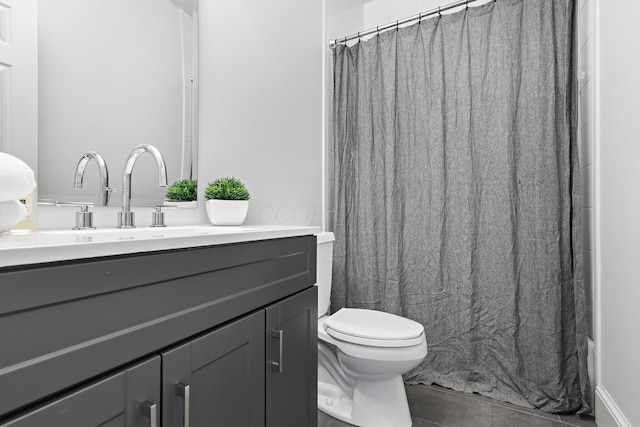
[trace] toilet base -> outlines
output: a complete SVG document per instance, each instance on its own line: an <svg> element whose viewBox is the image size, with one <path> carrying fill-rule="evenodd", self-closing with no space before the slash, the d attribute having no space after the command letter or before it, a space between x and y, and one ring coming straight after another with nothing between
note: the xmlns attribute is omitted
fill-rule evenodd
<svg viewBox="0 0 640 427"><path fill-rule="evenodd" d="M400 374L384 380L372 381L357 380L351 396L341 390L337 385L322 381L319 374L318 391L318 409L333 417L354 425L364 427L412 427L412 422L403 381Z"/></svg>

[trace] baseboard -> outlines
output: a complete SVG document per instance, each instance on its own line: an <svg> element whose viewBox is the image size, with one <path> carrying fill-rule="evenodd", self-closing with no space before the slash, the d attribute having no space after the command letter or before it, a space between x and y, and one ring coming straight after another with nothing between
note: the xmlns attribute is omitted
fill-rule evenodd
<svg viewBox="0 0 640 427"><path fill-rule="evenodd" d="M603 386L597 386L595 393L596 397L595 402L595 414L598 427L632 427L630 422L626 418Z"/></svg>
<svg viewBox="0 0 640 427"><path fill-rule="evenodd" d="M587 359L587 363L588 375L591 387L590 394L592 405L592 416L595 410L595 390L596 386L595 375L595 362L594 343L592 339L588 337L587 341L588 345Z"/></svg>

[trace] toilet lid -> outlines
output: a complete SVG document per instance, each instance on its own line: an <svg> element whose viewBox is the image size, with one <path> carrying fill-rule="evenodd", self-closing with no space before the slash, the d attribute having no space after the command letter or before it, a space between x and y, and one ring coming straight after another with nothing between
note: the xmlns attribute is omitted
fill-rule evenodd
<svg viewBox="0 0 640 427"><path fill-rule="evenodd" d="M402 347L416 345L425 339L423 326L419 323L412 320L388 313L372 310L362 309L344 308L325 319L324 324L327 333L335 338L345 341L358 344L383 347Z"/></svg>

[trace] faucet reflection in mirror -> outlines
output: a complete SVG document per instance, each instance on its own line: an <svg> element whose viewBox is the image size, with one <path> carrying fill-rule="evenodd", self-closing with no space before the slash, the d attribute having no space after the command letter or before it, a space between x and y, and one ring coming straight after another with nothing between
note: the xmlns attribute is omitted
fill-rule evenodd
<svg viewBox="0 0 640 427"><path fill-rule="evenodd" d="M159 181L159 186L164 187L168 186L166 166L163 156L157 148L152 145L146 144L141 144L136 147L129 155L125 163L123 171L122 211L118 213L118 228L135 228L135 213L131 211L130 207L131 197L131 178L134 164L139 156L145 152L150 153L154 158L158 167Z"/></svg>
<svg viewBox="0 0 640 427"><path fill-rule="evenodd" d="M96 160L99 170L100 182L98 206L108 206L110 196L109 179L109 175L106 162L100 154L94 151L90 151L82 155L76 167L75 174L74 189L83 189L83 182L84 172L88 162L92 159Z"/></svg>

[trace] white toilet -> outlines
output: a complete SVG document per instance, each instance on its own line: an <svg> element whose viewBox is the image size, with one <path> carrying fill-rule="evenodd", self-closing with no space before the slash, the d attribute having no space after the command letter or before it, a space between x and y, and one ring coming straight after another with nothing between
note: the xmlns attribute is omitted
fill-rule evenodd
<svg viewBox="0 0 640 427"><path fill-rule="evenodd" d="M427 345L423 326L415 321L380 311L360 309L342 309L330 316L327 315L330 301L334 233L319 233L317 237L318 334L318 408L331 416L356 426L371 427L408 427L412 425L402 375L417 366L427 355Z"/></svg>

